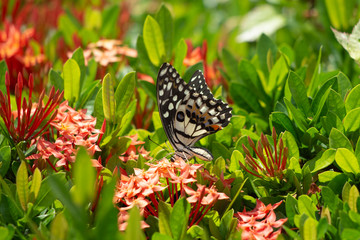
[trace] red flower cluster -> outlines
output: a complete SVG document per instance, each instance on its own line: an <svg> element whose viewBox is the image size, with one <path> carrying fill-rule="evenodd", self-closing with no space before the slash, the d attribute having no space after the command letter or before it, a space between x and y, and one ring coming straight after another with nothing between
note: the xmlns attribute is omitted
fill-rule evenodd
<svg viewBox="0 0 360 240"><path fill-rule="evenodd" d="M68 102L64 101L59 107L57 115L51 123L51 126L57 130L57 135L58 137L54 143L46 140L42 137L38 140L37 147L38 153L30 156L28 159L46 160L52 167L55 171L55 167L59 167L63 166L66 170L69 170L69 164L75 161L76 146L83 146L87 148L89 154L93 155L97 151L102 151L97 144L98 137L101 131L95 128L96 118L86 114L86 110L81 110L77 111L68 106ZM58 159L54 167L48 159L52 156Z"/></svg>
<svg viewBox="0 0 360 240"><path fill-rule="evenodd" d="M144 144L145 142L136 140L138 139L138 135L137 134L130 136L131 140L132 140L130 145L128 148L119 158L121 161L126 162L129 160L137 160L139 156L140 155L146 159L146 160L150 160L152 159L149 155L150 152L146 151L143 146L136 148L136 146Z"/></svg>
<svg viewBox="0 0 360 240"><path fill-rule="evenodd" d="M119 214L118 222L120 231L126 229L127 210L135 206L139 208L145 219L150 215L158 217L158 207L159 201L166 201L165 196L169 196L169 203L173 206L180 197L186 197L191 206L191 210L189 220L189 226L199 223L209 210L213 207L217 200L228 199L227 195L216 190L215 185L212 185L210 188L200 184L194 184L197 182L196 177L197 171L204 171L201 164L192 164L185 162L182 158L177 158L175 162L171 162L165 158L154 164L147 163L151 167L147 170L139 169L134 169L134 175L128 176L122 175L117 184L114 199L114 203L118 204Z"/></svg>
<svg viewBox="0 0 360 240"><path fill-rule="evenodd" d="M14 143L20 143L18 142L34 139L44 131L57 114L55 109L60 103L63 97L63 92L55 91L53 86L51 90L46 105L43 101L45 95L45 91L44 89L40 95L38 103L32 103L33 83L33 78L31 74L26 84L29 88L29 93L28 102L23 95L24 81L22 75L19 73L16 85L15 86L15 96L17 109L12 109L10 98L10 78L8 73L6 71L5 78L5 83L7 91L7 95L4 95L0 90L0 115L3 120L11 138Z"/></svg>
<svg viewBox="0 0 360 240"><path fill-rule="evenodd" d="M266 206L259 200L257 200L257 205L252 211L246 212L246 209L242 212L235 213L234 216L238 219L238 223L237 228L242 230L242 240L254 240L252 239L260 240L268 240L277 239L277 238L281 232L281 227L287 220L287 218L283 219L276 220L276 216L274 210L283 202L281 201L273 205L269 204ZM278 230L274 232L274 228L279 228Z"/></svg>
<svg viewBox="0 0 360 240"><path fill-rule="evenodd" d="M10 73L11 87L12 91L15 87L17 74L20 72L26 76L30 74L30 72L34 72L33 67L37 65L41 64L45 62L45 56L42 52L36 53L29 42L33 39L35 32L33 28L27 29L21 32L19 28L12 24L5 22L5 29L0 31L0 60L5 59Z"/></svg>

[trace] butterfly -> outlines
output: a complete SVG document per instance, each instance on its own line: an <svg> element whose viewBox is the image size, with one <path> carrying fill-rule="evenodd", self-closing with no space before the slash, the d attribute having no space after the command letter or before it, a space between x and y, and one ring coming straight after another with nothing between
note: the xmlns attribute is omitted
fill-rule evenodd
<svg viewBox="0 0 360 240"><path fill-rule="evenodd" d="M164 63L160 68L157 79L157 99L159 112L163 127L171 145L175 151L174 155L183 158L189 159L195 156L203 160L212 161L213 157L209 150L201 147L195 147L194 144L202 138L220 130L228 125L232 116L232 108L221 100L214 97L207 85L202 71L198 70L194 73L188 84L184 81L174 67L168 63Z"/></svg>

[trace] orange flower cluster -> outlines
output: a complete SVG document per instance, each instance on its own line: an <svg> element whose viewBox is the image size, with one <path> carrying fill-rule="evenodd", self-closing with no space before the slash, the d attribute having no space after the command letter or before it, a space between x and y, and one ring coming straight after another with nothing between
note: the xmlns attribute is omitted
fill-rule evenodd
<svg viewBox="0 0 360 240"><path fill-rule="evenodd" d="M257 201L256 207L252 211L246 212L246 209L242 212L235 213L234 216L238 219L238 223L237 228L242 230L242 240L252 240L254 239L259 240L268 240L277 239L277 238L281 232L281 227L287 220L287 218L283 219L276 220L276 216L274 210L283 202L281 201L273 205L269 204L267 206L259 200L255 200ZM276 231L274 231L274 228L280 228Z"/></svg>
<svg viewBox="0 0 360 240"><path fill-rule="evenodd" d="M69 164L75 161L76 146L84 146L92 156L97 151L102 151L97 144L98 137L101 131L95 128L96 118L86 114L86 110L81 110L77 111L69 106L67 101L60 104L57 115L52 121L50 125L56 129L58 137L54 143L46 140L42 137L38 140L37 147L38 153L31 155L28 159L46 160L56 171L55 167L63 167L67 170L69 170ZM58 159L54 167L49 160L50 156L53 156Z"/></svg>
<svg viewBox="0 0 360 240"><path fill-rule="evenodd" d="M119 210L119 216L118 221L120 230L125 230L127 223L127 210L135 206L139 208L145 219L150 215L158 217L158 209L159 201L166 201L168 196L170 204L173 206L180 197L186 197L191 206L191 210L189 218L189 226L199 223L206 214L214 205L219 200L224 199L228 199L227 195L216 190L215 185L208 187L197 183L197 171L204 171L201 164L191 164L178 157L173 163L165 158L155 164L147 163L151 167L147 170L139 169L134 169L134 175L129 176L121 175L121 179L118 181L114 197L114 201L117 205ZM145 223L142 227L146 227Z"/></svg>
<svg viewBox="0 0 360 240"><path fill-rule="evenodd" d="M85 64L87 65L88 61L93 58L96 62L105 67L112 63L121 62L124 58L124 56L135 58L137 57L137 51L126 46L122 46L122 41L118 40L108 39L98 40L96 43L90 43L84 51ZM68 53L69 57L71 57L72 53Z"/></svg>

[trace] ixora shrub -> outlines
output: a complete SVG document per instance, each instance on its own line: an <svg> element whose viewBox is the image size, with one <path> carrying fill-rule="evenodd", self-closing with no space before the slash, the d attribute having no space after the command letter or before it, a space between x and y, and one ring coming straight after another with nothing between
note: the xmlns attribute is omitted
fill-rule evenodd
<svg viewBox="0 0 360 240"><path fill-rule="evenodd" d="M14 0L1 3L0 46L0 239L296 239L360 239L360 96L359 43L360 29L358 3L354 0L316 1L310 10L301 0L290 4L247 1L182 1L159 5L156 12L149 14L146 9L154 9L157 3L142 0L135 6L128 1L116 3L90 1L65 2L55 0L52 4Z"/></svg>

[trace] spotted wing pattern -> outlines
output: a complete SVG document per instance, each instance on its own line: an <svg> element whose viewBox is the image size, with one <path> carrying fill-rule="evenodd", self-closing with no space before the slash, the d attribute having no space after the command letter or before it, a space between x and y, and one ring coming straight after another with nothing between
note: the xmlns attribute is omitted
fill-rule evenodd
<svg viewBox="0 0 360 240"><path fill-rule="evenodd" d="M190 158L195 156L205 160L212 160L212 154L206 149L193 146L200 139L219 130L228 125L232 115L231 112L232 108L222 101L214 98L206 83L203 75L201 71L196 71L191 78L187 85L172 65L165 63L160 68L157 80L157 94L158 106L161 120L166 134L177 155L183 158Z"/></svg>

